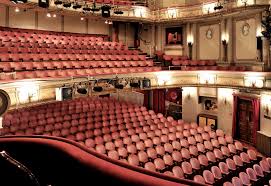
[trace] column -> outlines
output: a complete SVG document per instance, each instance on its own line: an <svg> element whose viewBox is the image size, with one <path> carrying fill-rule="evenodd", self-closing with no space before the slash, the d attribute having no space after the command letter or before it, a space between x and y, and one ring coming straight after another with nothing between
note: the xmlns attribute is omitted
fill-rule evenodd
<svg viewBox="0 0 271 186"><path fill-rule="evenodd" d="M220 61L222 62L226 62L227 58L225 57L226 53L225 47L227 47L227 45L225 45L221 44L224 39L225 41L226 37L226 22L223 18L223 20L221 20L220 27L220 42L219 40L220 44Z"/></svg>
<svg viewBox="0 0 271 186"><path fill-rule="evenodd" d="M156 47L155 42L155 33L156 35L155 30L155 26L153 23L151 26L151 40L150 49L151 47L150 52L150 56L153 56L155 51L155 45Z"/></svg>
<svg viewBox="0 0 271 186"><path fill-rule="evenodd" d="M185 35L185 38L183 40L184 51L183 55L185 56L189 56L189 50L188 45L189 37L191 37L191 34L190 23L187 23L185 29L186 27L185 32L186 33L182 35Z"/></svg>
<svg viewBox="0 0 271 186"><path fill-rule="evenodd" d="M156 40L156 48L157 46L156 50L158 51L161 51L162 49L162 26L161 25L157 25L157 29Z"/></svg>
<svg viewBox="0 0 271 186"><path fill-rule="evenodd" d="M270 41L263 37L263 59L265 71L266 69L270 69L271 66L270 61L270 50L269 52L270 48Z"/></svg>
<svg viewBox="0 0 271 186"><path fill-rule="evenodd" d="M198 43L197 30L197 24L193 23L191 29L191 33L193 42L192 51L192 60L196 60L197 58L197 46L198 48L197 43Z"/></svg>
<svg viewBox="0 0 271 186"><path fill-rule="evenodd" d="M235 37L233 31L233 22L232 18L228 18L226 22L226 36L228 41L227 44L227 56L228 62L229 64L233 63L233 56L234 52L233 51L234 47L233 46L233 38Z"/></svg>

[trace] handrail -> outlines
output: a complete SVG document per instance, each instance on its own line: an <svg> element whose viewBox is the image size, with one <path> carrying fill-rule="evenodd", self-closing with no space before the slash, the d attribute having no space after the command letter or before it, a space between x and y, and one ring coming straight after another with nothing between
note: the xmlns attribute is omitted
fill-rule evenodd
<svg viewBox="0 0 271 186"><path fill-rule="evenodd" d="M28 175L28 176L33 183L34 185L39 186L40 186L40 184L37 178L36 177L26 166L15 159L9 154L5 151L1 151L0 154L2 157L10 163L17 167L17 168L21 170Z"/></svg>

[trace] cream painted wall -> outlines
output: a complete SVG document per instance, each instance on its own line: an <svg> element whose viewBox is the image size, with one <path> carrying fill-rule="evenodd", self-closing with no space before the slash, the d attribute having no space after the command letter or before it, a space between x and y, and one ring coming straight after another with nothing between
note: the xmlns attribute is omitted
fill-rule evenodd
<svg viewBox="0 0 271 186"><path fill-rule="evenodd" d="M13 7L9 7L9 27L19 28L34 29L35 29L35 12L28 10L26 11L20 10L20 12L15 12L14 8Z"/></svg>
<svg viewBox="0 0 271 186"><path fill-rule="evenodd" d="M104 21L98 20L100 21L96 20L93 20L89 19L88 22L88 33L91 34L102 34L109 35L109 25L104 23Z"/></svg>
<svg viewBox="0 0 271 186"><path fill-rule="evenodd" d="M271 95L263 94L261 96L261 101L260 120L261 125L260 126L260 131L261 131L267 135L271 136L271 120L269 119L264 118L264 110L266 105L270 105L269 106L270 109L271 101ZM270 113L270 110L269 111Z"/></svg>
<svg viewBox="0 0 271 186"><path fill-rule="evenodd" d="M257 55L256 40L256 22L254 18L251 18L251 19L236 21L235 26L235 48L236 52L235 57L236 60L255 60ZM242 28L245 23L248 23L250 27L248 35L246 35L246 36L242 34Z"/></svg>
<svg viewBox="0 0 271 186"><path fill-rule="evenodd" d="M42 12L38 12L38 29L43 30L60 31L61 31L61 16L57 16L56 18L49 18L45 15L48 13Z"/></svg>
<svg viewBox="0 0 271 186"><path fill-rule="evenodd" d="M218 60L220 56L220 25L219 24L215 24L211 25L199 26L199 59L214 59ZM213 35L211 39L206 38L206 32L209 28L213 31Z"/></svg>
<svg viewBox="0 0 271 186"><path fill-rule="evenodd" d="M232 134L232 130L233 104L233 95L232 95L235 90L231 89L223 88L218 88L218 92L217 90L218 96L218 114L217 112L218 120L218 128L222 129L225 133L230 134Z"/></svg>
<svg viewBox="0 0 271 186"><path fill-rule="evenodd" d="M120 25L119 23L119 41L125 43L126 43L126 28L125 24L121 23Z"/></svg>
<svg viewBox="0 0 271 186"><path fill-rule="evenodd" d="M135 31L131 24L128 23L127 26L126 39L128 48L129 47L133 47L134 45L134 35Z"/></svg>
<svg viewBox="0 0 271 186"><path fill-rule="evenodd" d="M199 112L198 111L198 92L197 87L183 87L182 98L182 114L183 120L189 122L193 122L197 121L197 116Z"/></svg>
<svg viewBox="0 0 271 186"><path fill-rule="evenodd" d="M0 13L1 11L0 16L0 26L5 26L6 24L6 6L2 5L0 5Z"/></svg>
<svg viewBox="0 0 271 186"><path fill-rule="evenodd" d="M75 16L65 16L64 19L64 32L68 32L81 33L85 33L87 32L86 25L86 21L81 21L79 17Z"/></svg>

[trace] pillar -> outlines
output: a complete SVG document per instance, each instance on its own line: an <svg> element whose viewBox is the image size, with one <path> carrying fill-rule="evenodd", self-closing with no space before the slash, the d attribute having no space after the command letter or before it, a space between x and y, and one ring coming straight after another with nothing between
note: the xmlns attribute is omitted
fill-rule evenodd
<svg viewBox="0 0 271 186"><path fill-rule="evenodd" d="M234 50L233 43L233 38L235 37L233 31L233 22L232 18L228 18L226 22L226 36L228 41L227 44L227 59L229 64L233 63L234 59L233 61L233 53L234 55L233 48Z"/></svg>
<svg viewBox="0 0 271 186"><path fill-rule="evenodd" d="M192 60L196 60L197 58L197 46L198 48L197 43L198 43L197 30L197 24L193 23L191 29L191 34L193 39L192 54Z"/></svg>

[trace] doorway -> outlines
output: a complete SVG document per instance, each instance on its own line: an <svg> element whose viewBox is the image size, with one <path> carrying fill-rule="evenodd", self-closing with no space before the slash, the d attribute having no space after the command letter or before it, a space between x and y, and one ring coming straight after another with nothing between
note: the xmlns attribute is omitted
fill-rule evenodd
<svg viewBox="0 0 271 186"><path fill-rule="evenodd" d="M243 96L234 94L234 104L233 119L232 134L234 138L244 142L251 145L256 145L256 140L257 132L260 128L260 121L259 123L260 115L260 99L256 97Z"/></svg>
<svg viewBox="0 0 271 186"><path fill-rule="evenodd" d="M237 123L236 134L236 138L242 141L252 145L254 140L253 137L253 128L254 124L253 119L253 106L251 101L249 100L239 99L238 102Z"/></svg>

